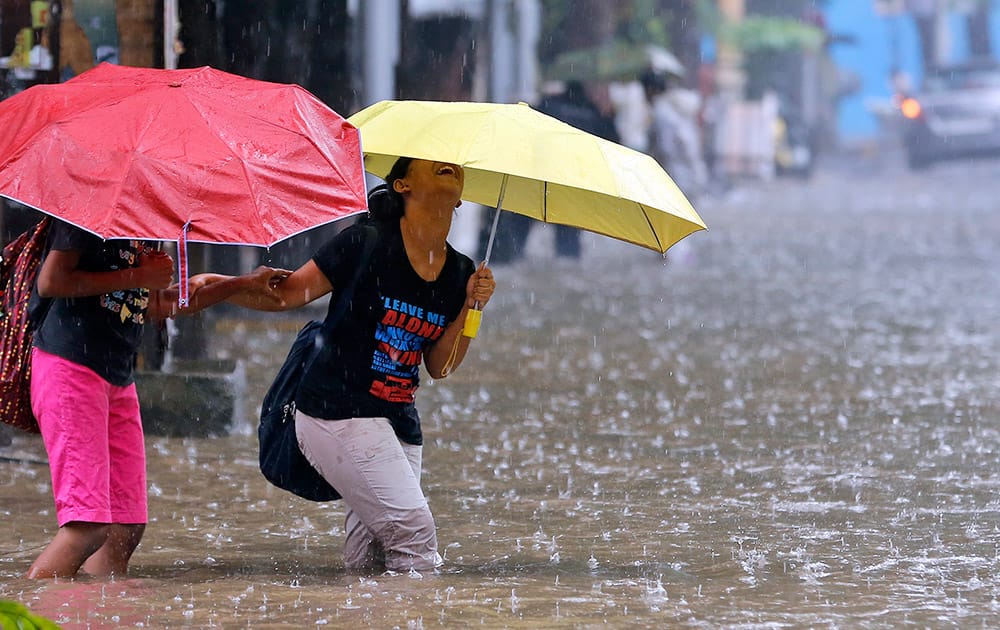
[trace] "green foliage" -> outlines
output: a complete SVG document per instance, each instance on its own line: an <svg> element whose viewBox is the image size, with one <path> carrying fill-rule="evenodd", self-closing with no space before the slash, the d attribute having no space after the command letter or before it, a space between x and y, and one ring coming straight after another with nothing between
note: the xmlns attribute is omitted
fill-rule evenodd
<svg viewBox="0 0 1000 630"><path fill-rule="evenodd" d="M652 44L670 49L669 28L671 24L672 14L661 9L659 0L631 0L618 3L614 42L608 45L626 46L636 44ZM558 43L562 40L561 34L565 32L566 25L576 7L573 0L541 0L542 15L540 57L543 63L548 63L555 57L566 52Z"/></svg>
<svg viewBox="0 0 1000 630"><path fill-rule="evenodd" d="M685 68L673 54L662 47L655 51L651 51L654 46L650 44L631 44L618 40L608 45L570 51L556 57L545 71L545 77L555 80L599 80L624 81L638 79L645 70L652 69L680 76L684 76Z"/></svg>
<svg viewBox="0 0 1000 630"><path fill-rule="evenodd" d="M669 28L672 15L659 9L657 0L634 0L626 5L622 12L616 32L616 40L634 44L653 44L668 48L670 44Z"/></svg>
<svg viewBox="0 0 1000 630"><path fill-rule="evenodd" d="M824 42L824 34L820 29L791 18L749 16L737 23L727 23L722 26L719 34L720 38L745 52L754 52L766 50L778 51L799 50L815 51L820 49Z"/></svg>
<svg viewBox="0 0 1000 630"><path fill-rule="evenodd" d="M33 613L25 606L17 602L6 600L0 600L0 629L5 630L59 630L59 626L53 622Z"/></svg>

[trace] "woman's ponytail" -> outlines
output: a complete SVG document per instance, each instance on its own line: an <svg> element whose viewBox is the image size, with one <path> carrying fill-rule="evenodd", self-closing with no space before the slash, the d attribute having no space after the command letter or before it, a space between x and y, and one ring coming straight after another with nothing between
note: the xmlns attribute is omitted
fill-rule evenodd
<svg viewBox="0 0 1000 630"><path fill-rule="evenodd" d="M373 220L382 222L397 221L403 217L405 210L405 203L402 195L393 189L393 183L398 179L405 178L413 158L401 157L395 163L385 179L386 183L375 187L371 190L368 196L369 215Z"/></svg>

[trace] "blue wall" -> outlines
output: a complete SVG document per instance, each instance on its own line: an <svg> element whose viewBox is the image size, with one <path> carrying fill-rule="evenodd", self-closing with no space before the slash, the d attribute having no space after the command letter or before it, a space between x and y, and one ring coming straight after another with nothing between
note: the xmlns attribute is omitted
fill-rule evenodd
<svg viewBox="0 0 1000 630"><path fill-rule="evenodd" d="M915 23L910 15L884 17L876 14L872 0L831 0L824 6L829 30L834 34L854 37L854 42L833 45L830 50L833 60L842 71L855 74L860 81L860 90L841 102L838 114L839 131L842 139L848 142L874 137L879 131L878 120L865 104L875 100L887 101L892 95L890 76L894 64L911 77L915 86L919 85L923 72ZM949 61L959 61L967 57L969 49L962 16L949 16L951 46ZM995 55L1000 49L1000 16L995 8L991 15L991 34Z"/></svg>

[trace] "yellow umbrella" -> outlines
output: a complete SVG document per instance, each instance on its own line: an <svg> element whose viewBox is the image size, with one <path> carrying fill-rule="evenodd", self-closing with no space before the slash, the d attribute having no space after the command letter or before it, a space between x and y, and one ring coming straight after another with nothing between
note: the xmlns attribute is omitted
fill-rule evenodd
<svg viewBox="0 0 1000 630"><path fill-rule="evenodd" d="M415 101L381 101L351 116L348 121L360 129L366 170L384 178L400 156L459 164L465 170L464 200L498 208L486 256L488 263L500 208L550 223L572 226L662 252L686 236L707 226L663 168L650 156L600 138L537 111L526 104L509 104Z"/></svg>

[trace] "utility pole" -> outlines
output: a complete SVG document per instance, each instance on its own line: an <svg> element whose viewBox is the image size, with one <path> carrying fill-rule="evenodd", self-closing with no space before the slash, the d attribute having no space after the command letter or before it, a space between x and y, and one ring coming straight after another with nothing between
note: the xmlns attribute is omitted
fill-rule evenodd
<svg viewBox="0 0 1000 630"><path fill-rule="evenodd" d="M359 11L362 33L362 49L363 101L360 106L365 107L380 101L394 99L396 95L396 80L395 75L400 55L401 14L400 0L367 0L359 3Z"/></svg>
<svg viewBox="0 0 1000 630"><path fill-rule="evenodd" d="M516 36L516 56L515 99L531 103L536 101L538 90L538 63L537 46L541 30L541 21L542 11L539 0L516 0L517 29Z"/></svg>
<svg viewBox="0 0 1000 630"><path fill-rule="evenodd" d="M489 32L490 58L488 100L492 102L506 102L512 90L513 76L512 77L513 42L507 26L509 22L509 0L487 0L487 21Z"/></svg>

